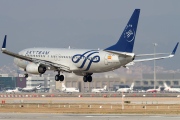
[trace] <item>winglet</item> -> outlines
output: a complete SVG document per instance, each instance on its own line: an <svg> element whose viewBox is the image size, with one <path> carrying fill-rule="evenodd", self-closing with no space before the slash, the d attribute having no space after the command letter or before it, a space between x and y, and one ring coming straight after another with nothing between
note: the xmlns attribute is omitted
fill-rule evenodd
<svg viewBox="0 0 180 120"><path fill-rule="evenodd" d="M6 49L6 39L7 35L5 35L2 47L2 51Z"/></svg>
<svg viewBox="0 0 180 120"><path fill-rule="evenodd" d="M177 47L178 47L179 42L178 42L172 52L171 55L175 55Z"/></svg>

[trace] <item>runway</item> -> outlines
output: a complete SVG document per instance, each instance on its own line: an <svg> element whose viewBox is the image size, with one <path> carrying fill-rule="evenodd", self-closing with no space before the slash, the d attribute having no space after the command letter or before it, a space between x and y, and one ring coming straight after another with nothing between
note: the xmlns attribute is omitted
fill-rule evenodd
<svg viewBox="0 0 180 120"><path fill-rule="evenodd" d="M122 99L121 97L110 97L106 98L100 97L80 97L82 98L76 97L43 97L45 98L38 97L35 97L31 98L0 98L0 101L5 99L6 103L106 103L117 104L122 102ZM174 97L127 97L123 98L124 101L131 101L132 104L180 104L180 98Z"/></svg>
<svg viewBox="0 0 180 120"><path fill-rule="evenodd" d="M0 113L0 120L5 120L3 119L10 120L43 120L50 120L48 119L55 120L61 120L59 119L68 120L87 120L120 120L152 120L152 119L157 120L179 120L180 118L180 116L178 115L138 115L114 114L115 115L109 114L111 115L107 114L106 115L102 114L55 114L37 113Z"/></svg>

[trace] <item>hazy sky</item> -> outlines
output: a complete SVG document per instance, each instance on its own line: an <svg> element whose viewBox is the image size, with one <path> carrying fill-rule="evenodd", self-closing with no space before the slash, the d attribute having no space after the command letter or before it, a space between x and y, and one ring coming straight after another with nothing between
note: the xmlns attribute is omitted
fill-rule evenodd
<svg viewBox="0 0 180 120"><path fill-rule="evenodd" d="M33 47L54 47L58 48L70 46L74 48L98 48L102 49L108 47L113 44L116 43L134 10L137 8L141 9L140 17L136 35L136 39L134 49L135 54L144 53L153 53L153 47L152 43L158 43L157 52L171 52L177 42L180 41L180 0L153 0L149 1L145 0L85 0L0 0L0 40L2 45L4 35L7 34L7 48L12 51L17 52L21 51L23 49ZM178 48L176 56L174 58L158 61L156 65L162 66L168 69L179 69L180 53L180 48ZM13 63L13 58L6 55L0 54L0 66ZM153 65L153 62L148 62L145 64Z"/></svg>

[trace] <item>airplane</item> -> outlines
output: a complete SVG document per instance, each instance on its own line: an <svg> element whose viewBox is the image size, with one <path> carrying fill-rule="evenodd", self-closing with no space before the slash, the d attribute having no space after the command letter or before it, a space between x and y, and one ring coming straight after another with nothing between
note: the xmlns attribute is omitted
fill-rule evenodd
<svg viewBox="0 0 180 120"><path fill-rule="evenodd" d="M145 91L147 92L152 92L150 93L160 92L161 91L161 87L160 85L158 89L149 89Z"/></svg>
<svg viewBox="0 0 180 120"><path fill-rule="evenodd" d="M129 88L120 88L115 92L127 92L125 93L129 92L132 92L133 90L134 84L133 82Z"/></svg>
<svg viewBox="0 0 180 120"><path fill-rule="evenodd" d="M15 57L14 61L17 66L27 73L24 74L27 79L28 74L39 74L40 76L48 70L58 71L56 76L55 74L55 81L63 81L65 76L60 73L62 72L73 73L80 76L83 76L83 82L92 82L92 73L100 73L105 72L112 71L121 67L128 68L129 65L133 65L137 62L149 61L170 58L174 56L179 43L179 41L173 50L171 54L165 55L163 53L163 57L155 57L143 59L135 59L143 56L162 55L161 53L151 54L137 54L133 53L133 49L134 45L140 10L141 9L135 9L132 15L124 29L124 30L119 39L115 44L102 50L98 49L82 49L60 48L33 48L25 49L17 53L11 52L6 49L6 41L7 35L5 35L1 51L3 53L13 57Z"/></svg>
<svg viewBox="0 0 180 120"><path fill-rule="evenodd" d="M32 92L38 90L42 89L41 88L41 85L39 85L35 87L28 87L22 88L22 92Z"/></svg>
<svg viewBox="0 0 180 120"><path fill-rule="evenodd" d="M138 93L145 93L147 91L140 89L142 90L137 90Z"/></svg>
<svg viewBox="0 0 180 120"><path fill-rule="evenodd" d="M77 88L67 88L63 82L62 84L62 91L65 92L70 93L75 92L79 92L79 89Z"/></svg>
<svg viewBox="0 0 180 120"><path fill-rule="evenodd" d="M164 91L169 92L180 92L180 88L173 88L169 87L164 81L164 88L165 86Z"/></svg>
<svg viewBox="0 0 180 120"><path fill-rule="evenodd" d="M91 90L91 92L99 93L99 92L103 93L101 92L107 92L107 85L105 85L104 88L96 89L96 88Z"/></svg>
<svg viewBox="0 0 180 120"><path fill-rule="evenodd" d="M11 94L12 93L17 93L21 92L20 88L18 87L14 88L16 89L11 90L7 90L4 92L9 93Z"/></svg>

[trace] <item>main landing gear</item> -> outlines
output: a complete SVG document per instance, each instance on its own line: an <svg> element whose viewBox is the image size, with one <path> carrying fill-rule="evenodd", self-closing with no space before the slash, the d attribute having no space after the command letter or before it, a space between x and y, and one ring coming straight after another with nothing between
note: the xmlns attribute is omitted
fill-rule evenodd
<svg viewBox="0 0 180 120"><path fill-rule="evenodd" d="M60 71L57 72L59 73L55 76L55 80L58 81L64 81L64 75L60 75Z"/></svg>
<svg viewBox="0 0 180 120"><path fill-rule="evenodd" d="M91 75L87 75L83 77L83 81L86 82L92 82L92 76Z"/></svg>
<svg viewBox="0 0 180 120"><path fill-rule="evenodd" d="M25 78L28 78L28 74L26 72L24 75Z"/></svg>

